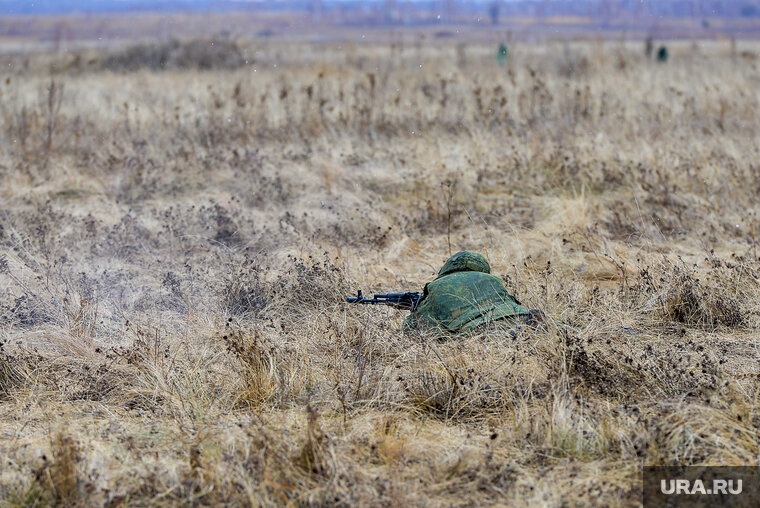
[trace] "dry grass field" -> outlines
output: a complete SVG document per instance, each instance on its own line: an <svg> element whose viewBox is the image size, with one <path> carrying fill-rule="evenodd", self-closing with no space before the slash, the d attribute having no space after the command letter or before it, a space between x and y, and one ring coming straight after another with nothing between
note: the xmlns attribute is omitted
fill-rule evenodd
<svg viewBox="0 0 760 508"><path fill-rule="evenodd" d="M424 44L231 43L138 47L119 53L18 54L1 58L0 115L0 506L338 505L343 506L637 506L642 464L757 464L759 455L760 232L760 73L754 45L743 41L732 59L728 43L673 44L667 65L645 60L642 43L512 43L507 65L496 64L495 47L427 39ZM525 306L542 308L550 319L546 331L487 330L449 341L399 331L405 313L382 307L349 307L342 299L360 288L369 291L420 290L451 253L463 249L479 250Z"/></svg>

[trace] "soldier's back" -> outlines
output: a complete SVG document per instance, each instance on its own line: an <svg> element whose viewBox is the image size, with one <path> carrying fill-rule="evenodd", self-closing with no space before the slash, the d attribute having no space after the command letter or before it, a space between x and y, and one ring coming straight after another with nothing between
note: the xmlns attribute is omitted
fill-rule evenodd
<svg viewBox="0 0 760 508"><path fill-rule="evenodd" d="M462 271L445 275L427 284L424 296L413 314L409 318L413 327L428 328L435 328L448 332L463 332L471 330L479 325L506 318L529 314L528 310L520 305L513 296L509 294L501 279L487 273L472 271Z"/></svg>

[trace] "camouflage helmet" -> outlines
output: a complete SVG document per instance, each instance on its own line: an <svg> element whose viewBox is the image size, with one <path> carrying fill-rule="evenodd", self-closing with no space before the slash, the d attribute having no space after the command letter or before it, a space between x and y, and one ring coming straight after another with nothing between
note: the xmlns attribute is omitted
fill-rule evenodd
<svg viewBox="0 0 760 508"><path fill-rule="evenodd" d="M471 251L460 251L449 258L438 273L438 278L442 277L449 274L457 272L470 271L481 272L487 274L491 273L490 265L484 256L479 253Z"/></svg>

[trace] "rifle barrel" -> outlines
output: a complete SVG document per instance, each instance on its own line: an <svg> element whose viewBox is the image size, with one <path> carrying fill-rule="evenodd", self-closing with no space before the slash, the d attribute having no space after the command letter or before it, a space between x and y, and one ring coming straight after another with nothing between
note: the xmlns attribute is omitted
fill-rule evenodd
<svg viewBox="0 0 760 508"><path fill-rule="evenodd" d="M395 293L377 294L371 299L364 297L361 291L358 291L357 296L346 298L346 302L350 303L373 304L384 304L403 309L414 309L417 303L423 296L418 292Z"/></svg>
<svg viewBox="0 0 760 508"><path fill-rule="evenodd" d="M372 299L349 297L350 298L346 298L346 302L351 303L374 303L378 304L383 303L387 303L388 301L389 300Z"/></svg>

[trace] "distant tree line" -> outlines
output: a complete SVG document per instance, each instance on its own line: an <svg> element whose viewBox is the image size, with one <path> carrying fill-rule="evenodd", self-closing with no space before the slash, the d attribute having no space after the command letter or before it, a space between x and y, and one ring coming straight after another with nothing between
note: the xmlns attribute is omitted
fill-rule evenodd
<svg viewBox="0 0 760 508"><path fill-rule="evenodd" d="M206 11L253 10L281 10L300 11L319 15L333 11L347 12L354 11L372 12L387 20L397 20L404 13L414 12L435 14L435 19L451 19L455 13L481 13L492 23L498 23L501 18L514 15L539 17L560 16L583 16L597 19L643 17L652 16L709 18L718 17L760 17L760 0L532 0L424 0L420 1L398 0L277 0L271 1L197 0L39 0L32 2L23 2L16 0L0 0L0 14L36 14L85 13L131 11Z"/></svg>

